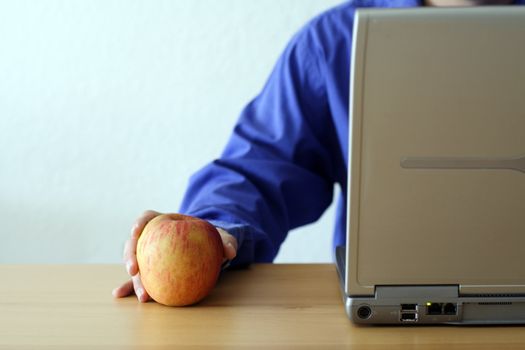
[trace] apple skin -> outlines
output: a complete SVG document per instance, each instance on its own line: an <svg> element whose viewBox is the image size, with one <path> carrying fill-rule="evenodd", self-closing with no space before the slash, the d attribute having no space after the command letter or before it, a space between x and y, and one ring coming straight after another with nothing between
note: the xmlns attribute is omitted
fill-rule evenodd
<svg viewBox="0 0 525 350"><path fill-rule="evenodd" d="M169 306L184 306L194 304L201 300L211 292L217 281L220 272L223 259L223 246L221 237L216 228L206 221L198 218L180 214L163 214L152 219L145 227L137 243L137 258L142 284L152 299L159 303Z"/></svg>

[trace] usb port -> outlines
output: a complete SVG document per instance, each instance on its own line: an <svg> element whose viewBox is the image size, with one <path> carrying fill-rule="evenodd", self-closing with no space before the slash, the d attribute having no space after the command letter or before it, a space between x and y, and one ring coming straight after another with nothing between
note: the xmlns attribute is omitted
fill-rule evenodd
<svg viewBox="0 0 525 350"><path fill-rule="evenodd" d="M417 314L413 312L411 313L402 313L401 316L401 321L404 322L413 322L417 321Z"/></svg>
<svg viewBox="0 0 525 350"><path fill-rule="evenodd" d="M416 311L417 309L417 304L401 304L401 311Z"/></svg>

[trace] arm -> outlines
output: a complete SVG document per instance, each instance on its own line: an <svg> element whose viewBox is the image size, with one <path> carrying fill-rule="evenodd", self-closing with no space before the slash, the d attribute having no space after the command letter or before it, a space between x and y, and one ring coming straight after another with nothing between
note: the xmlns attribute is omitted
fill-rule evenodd
<svg viewBox="0 0 525 350"><path fill-rule="evenodd" d="M272 262L289 230L317 220L331 202L334 181L333 154L330 149L336 137L330 119L320 59L312 34L306 28L292 40L280 58L263 90L243 111L221 157L203 168L192 177L179 212L200 217L225 230L237 238L239 249L233 265L242 265L254 262Z"/></svg>
<svg viewBox="0 0 525 350"><path fill-rule="evenodd" d="M315 221L331 202L334 179L334 157L338 157L335 132L330 116L319 55L312 36L307 30L303 31L292 40L279 60L261 94L244 109L221 157L197 172L191 179L179 212L204 218L225 231L220 231L225 248L225 259L233 259L232 266L244 265L253 262L271 262L290 229ZM132 279L114 290L113 294L117 297L127 296L135 291L140 301L147 301L149 297L142 286L135 255L136 242L145 224L159 213L147 211L137 220L125 249L124 259Z"/></svg>

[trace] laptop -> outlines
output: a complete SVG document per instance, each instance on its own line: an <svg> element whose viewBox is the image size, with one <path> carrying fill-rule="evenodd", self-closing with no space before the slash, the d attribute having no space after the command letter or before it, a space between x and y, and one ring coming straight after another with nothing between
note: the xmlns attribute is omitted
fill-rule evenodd
<svg viewBox="0 0 525 350"><path fill-rule="evenodd" d="M336 249L336 258L346 312L352 321L362 324L506 324L525 323L525 7L503 7L387 9L359 9L354 22L351 76L347 245Z"/></svg>

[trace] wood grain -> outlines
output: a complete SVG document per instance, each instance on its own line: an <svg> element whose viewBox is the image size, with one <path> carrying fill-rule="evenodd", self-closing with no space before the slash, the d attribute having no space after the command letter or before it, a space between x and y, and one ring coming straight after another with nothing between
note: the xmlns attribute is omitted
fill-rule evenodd
<svg viewBox="0 0 525 350"><path fill-rule="evenodd" d="M234 271L224 274L214 292L198 305L182 308L170 308L151 302L140 305L134 297L113 300L111 289L127 278L122 266L113 265L0 265L0 349L162 349L185 348L241 349L246 348L299 349L405 349L410 348L433 349L525 349L525 327L466 327L450 326L428 327L384 327L354 326L346 317L341 299L335 266L328 264L280 265L260 264L241 271Z"/></svg>

